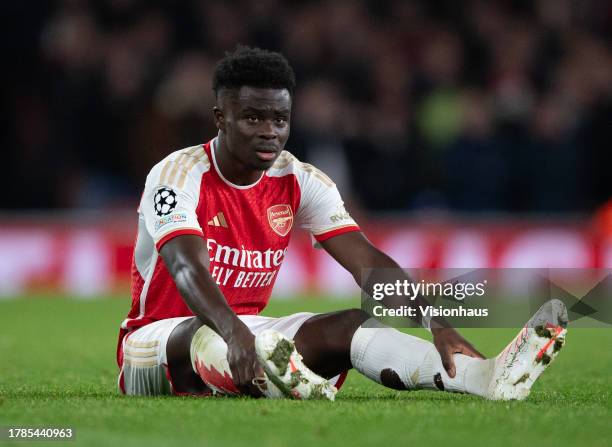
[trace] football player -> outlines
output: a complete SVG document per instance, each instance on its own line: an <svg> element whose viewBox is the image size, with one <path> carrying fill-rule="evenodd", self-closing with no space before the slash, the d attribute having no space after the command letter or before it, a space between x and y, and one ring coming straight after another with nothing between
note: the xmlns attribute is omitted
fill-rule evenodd
<svg viewBox="0 0 612 447"><path fill-rule="evenodd" d="M390 269L401 272L397 263L370 243L347 211L333 181L315 167L300 161L284 148L289 136L295 79L292 69L282 54L240 46L217 64L213 84L217 104L212 111L218 134L208 142L174 152L153 167L148 175L139 208L139 223L133 263L132 308L121 326L117 352L120 390L130 395L238 393L254 396L332 399L351 367L375 381L393 389L426 388L470 393L492 399L522 399L564 343L567 313L559 301L548 302L498 357L487 360L467 341L445 322L417 320L432 331L433 343L381 325L359 308L320 314L304 312L280 318L258 316L268 302L292 232L297 226L309 232L317 246L325 250L360 283L363 269ZM408 304L416 306L425 302L420 298ZM385 305L399 304L391 299Z"/></svg>

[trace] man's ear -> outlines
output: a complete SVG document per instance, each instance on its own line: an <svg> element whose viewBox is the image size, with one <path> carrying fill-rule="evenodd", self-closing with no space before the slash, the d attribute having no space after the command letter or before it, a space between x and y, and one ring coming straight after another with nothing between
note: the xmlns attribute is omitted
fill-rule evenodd
<svg viewBox="0 0 612 447"><path fill-rule="evenodd" d="M225 119L223 111L217 106L214 106L213 109L214 122L218 130L226 132L225 131Z"/></svg>

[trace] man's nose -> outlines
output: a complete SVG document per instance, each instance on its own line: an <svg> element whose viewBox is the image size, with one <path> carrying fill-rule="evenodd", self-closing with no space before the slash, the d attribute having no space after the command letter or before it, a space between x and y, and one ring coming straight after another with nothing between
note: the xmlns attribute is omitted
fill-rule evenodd
<svg viewBox="0 0 612 447"><path fill-rule="evenodd" d="M278 137L278 134L272 120L264 120L259 130L259 135L261 138L268 139L274 139Z"/></svg>

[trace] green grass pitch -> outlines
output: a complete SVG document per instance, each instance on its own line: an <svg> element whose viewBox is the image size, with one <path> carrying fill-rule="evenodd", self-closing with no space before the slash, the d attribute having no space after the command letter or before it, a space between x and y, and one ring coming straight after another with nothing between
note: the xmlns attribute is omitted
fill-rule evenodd
<svg viewBox="0 0 612 447"><path fill-rule="evenodd" d="M127 310L128 303L121 299L80 300L30 298L0 302L0 426L73 426L76 431L75 440L66 442L18 441L13 445L154 446L236 446L243 445L288 446L372 446L391 445L414 446L436 445L469 446L565 446L569 445L612 446L612 331L608 329L570 329L564 351L535 386L530 397L525 402L489 402L470 396L429 391L401 392L386 389L351 372L335 403L308 401L270 401L245 398L188 398L176 397L134 398L120 395L116 388L115 347L118 325ZM265 314L280 315L305 310L324 311L351 306L352 302L320 299L304 301L274 301ZM461 331L486 355L494 355L515 335L515 330L479 330Z"/></svg>

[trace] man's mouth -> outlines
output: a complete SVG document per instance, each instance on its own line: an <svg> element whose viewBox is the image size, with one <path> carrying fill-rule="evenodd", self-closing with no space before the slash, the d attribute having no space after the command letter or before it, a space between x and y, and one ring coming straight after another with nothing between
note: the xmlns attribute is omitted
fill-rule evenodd
<svg viewBox="0 0 612 447"><path fill-rule="evenodd" d="M276 158L278 152L276 149L272 148L256 148L256 153L259 159L263 161L270 161Z"/></svg>

